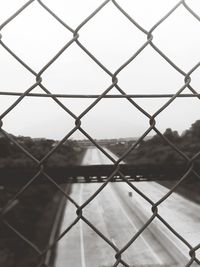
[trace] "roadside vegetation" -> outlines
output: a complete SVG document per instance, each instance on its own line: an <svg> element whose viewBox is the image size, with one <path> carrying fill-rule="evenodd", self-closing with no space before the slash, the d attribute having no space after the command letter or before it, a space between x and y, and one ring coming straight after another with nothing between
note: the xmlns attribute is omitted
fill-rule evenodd
<svg viewBox="0 0 200 267"><path fill-rule="evenodd" d="M13 207L4 215L0 221L0 266L5 267L37 267L40 260L36 251L29 245L19 237L18 232L35 245L41 250L45 249L48 243L54 220L63 194L52 184L48 180L43 184L38 184L34 183L23 192L16 200ZM5 137L1 136L0 139L0 168L6 168L19 167L17 168L31 167L35 166L35 163L17 147ZM83 154L84 150L74 141L69 140L64 144L45 162L46 166L57 166L55 167L79 164ZM15 139L35 157L40 160L57 144L54 140L40 139L32 139L29 137L15 137ZM0 210L5 207L14 196L21 190L22 186L4 186L0 185ZM59 185L70 194L70 186L63 185ZM17 232L13 232L12 226Z"/></svg>
<svg viewBox="0 0 200 267"><path fill-rule="evenodd" d="M0 168L7 167L33 167L38 165L20 149L7 138L1 135L0 140ZM68 140L57 149L45 160L44 165L54 167L63 167L67 165L72 165L77 164L78 160L79 160L79 156L82 150L80 146L78 145L76 141ZM50 151L56 147L57 143L56 141L49 139L43 139L45 138L37 139L33 139L29 137L15 137L15 140L33 156L38 160L40 160L47 155Z"/></svg>
<svg viewBox="0 0 200 267"><path fill-rule="evenodd" d="M33 267L38 266L38 255L32 247L22 240L18 233L22 233L23 237L29 240L41 250L47 246L50 234L57 211L62 195L53 184L48 181L44 184L38 184L34 183L29 187L19 196L11 207L0 220L0 266L5 267ZM175 178L180 178L181 176L177 170L182 170L183 175L188 167L188 160L173 149L158 134L154 136L141 142L134 150L129 153L125 159L126 162L135 166L145 168L145 173L152 169L158 168L168 180L160 183L170 188L176 183ZM198 120L180 135L175 131L169 128L164 132L164 136L190 159L196 155L193 162L195 171L200 174L200 156L198 156L200 149L200 120ZM4 169L9 168L17 168L22 169L27 168L37 167L36 163L24 153L14 144L5 137L0 135L0 168ZM78 142L74 141L68 140L43 162L45 167L64 167L70 165L80 164L85 150ZM18 143L37 159L40 160L56 147L57 141L46 139L33 139L29 137L14 137ZM200 196L199 192L200 184L200 180L192 172L188 178L178 187L177 191L188 198L200 203ZM0 185L0 210L5 207L22 187L10 185ZM107 144L108 148L116 154L120 156L133 144L133 141L124 142L120 142ZM70 187L66 188L66 185L59 185L64 189L70 191ZM170 177L169 173L175 174Z"/></svg>
<svg viewBox="0 0 200 267"><path fill-rule="evenodd" d="M188 168L189 164L186 158L179 153L175 150L166 142L158 135L154 135L153 137L140 143L134 150L129 153L125 159L126 162L134 165L137 167L141 167L147 171L153 169L158 169L164 177L169 180L161 183L170 188L175 182L175 178L180 178L185 172ZM192 124L190 128L186 130L180 135L175 131L169 128L165 131L163 135L173 144L189 158L194 158L193 162L195 171L200 175L200 155L197 154L200 152L200 120L198 120ZM200 203L200 196L199 192L200 184L200 176L198 179L192 172L185 181L178 187L177 192L178 192L195 201ZM125 143L125 141L117 144L108 146L109 149L119 156L123 155L126 150L132 145L132 142Z"/></svg>

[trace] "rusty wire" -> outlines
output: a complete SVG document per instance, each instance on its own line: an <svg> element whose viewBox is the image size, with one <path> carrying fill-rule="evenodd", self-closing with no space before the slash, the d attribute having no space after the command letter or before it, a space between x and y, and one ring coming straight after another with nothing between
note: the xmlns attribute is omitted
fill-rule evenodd
<svg viewBox="0 0 200 267"><path fill-rule="evenodd" d="M166 226L179 240L183 242L188 249L190 259L184 267L189 267L195 262L200 265L200 261L196 258L196 251L200 248L200 243L194 247L186 240L171 226L159 215L159 205L168 198L181 183L192 173L199 179L199 176L194 169L193 163L198 154L190 158L175 145L168 140L156 127L156 118L162 112L176 99L182 97L186 98L193 97L200 98L199 94L191 85L191 74L199 68L200 61L191 69L185 72L164 53L153 41L155 28L157 28L174 13L177 8L184 7L187 12L200 22L200 17L190 7L185 0L181 0L175 4L168 13L163 16L149 31L145 29L135 21L121 5L116 0L106 0L74 29L55 14L49 7L39 0L29 0L10 17L0 25L0 45L27 70L35 77L35 82L23 92L8 92L0 91L0 95L18 96L17 100L6 110L0 116L0 132L24 153L27 157L31 159L37 168L33 177L30 177L29 182L22 187L19 191L2 209L0 215L1 222L12 231L38 254L38 258L40 258L40 266L48 266L43 260L46 253L64 236L68 233L75 224L82 220L106 242L115 252L115 262L112 267L120 265L129 266L123 259L123 254L140 235L150 224L156 218ZM46 249L42 251L30 240L29 240L21 233L16 230L14 226L9 224L4 217L6 213L17 205L17 200L34 182L40 174L43 174L49 182L53 184L77 209L77 217L65 231L51 244ZM76 131L79 131L113 162L115 170L92 196L81 205L75 202L53 179L50 175L45 172L43 165L50 156ZM124 182L128 184L131 188L148 202L152 208L152 215L148 220L141 228L123 248L119 248L107 237L100 232L83 214L84 209L103 189L112 179L118 173ZM50 98L68 114L74 119L74 128L69 132L65 136L43 159L38 160L31 154L9 134L3 128L3 124L4 118L26 97L46 97ZM155 203L131 183L127 179L120 170L120 164L133 149L152 131L156 133L174 150L185 160L188 165L186 172L181 176L171 190L157 202ZM4 43L3 38L2 29L6 29L6 26L18 16L34 2L37 2L39 6L51 15L63 27L72 34L71 40L64 45L39 72L35 71L28 65L11 49ZM81 123L82 118L96 106L103 98L125 98L132 106L140 111L145 116L149 119L149 126L142 135L117 161L110 155L82 128ZM139 49L113 73L104 66L80 41L81 29L97 14L106 7L108 3L112 3L114 8L118 9L132 25L145 35L147 39ZM64 51L68 49L72 44L76 44L87 56L107 74L110 80L110 84L102 94L96 95L55 94L51 93L42 83L42 75L61 55ZM177 72L183 76L183 82L181 87L173 94L137 94L128 95L118 84L118 74L125 68L140 54L146 49L149 45ZM59 98L90 98L95 99L78 117L60 101ZM134 101L135 98L169 98L162 107L157 110L153 115L149 114L145 109ZM41 88L44 93L35 93L31 92L38 86ZM117 89L119 95L108 95L113 88ZM184 92L186 88L190 90L190 94Z"/></svg>

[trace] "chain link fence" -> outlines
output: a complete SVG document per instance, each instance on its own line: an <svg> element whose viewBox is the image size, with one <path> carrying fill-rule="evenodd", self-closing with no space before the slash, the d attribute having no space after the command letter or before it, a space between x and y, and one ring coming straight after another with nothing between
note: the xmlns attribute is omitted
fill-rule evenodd
<svg viewBox="0 0 200 267"><path fill-rule="evenodd" d="M0 91L0 95L18 96L16 101L5 110L0 116L0 132L25 154L29 158L33 161L38 170L35 173L23 187L19 191L1 210L1 214L0 221L36 252L40 261L39 266L49 266L44 261L45 256L59 241L63 236L67 235L74 225L82 220L100 236L116 252L113 266L129 266L123 259L123 254L152 222L156 218L161 222L182 242L187 246L190 257L189 261L184 267L192 266L193 263L200 265L200 261L196 256L196 252L200 247L200 243L194 247L186 240L161 217L159 213L159 205L166 200L183 181L187 179L188 175L192 173L198 180L200 177L194 168L194 160L199 156L200 152L196 153L191 159L156 128L156 118L161 113L176 99L180 97L189 97L200 98L199 94L191 85L191 75L200 67L200 61L186 72L173 62L154 42L154 31L178 9L182 7L193 17L200 22L200 18L196 12L183 0L176 3L167 14L166 14L149 30L145 29L134 20L117 0L107 0L103 2L84 20L74 29L59 17L46 4L39 0L29 0L22 6L11 16L0 25L0 32L8 26L13 21L27 8L35 2L43 9L51 15L60 25L65 27L66 31L71 33L71 40L64 45L39 72L34 71L31 66L26 64L4 41L4 36L0 33L0 45L4 49L28 71L36 78L32 85L23 92L6 92ZM42 251L30 240L16 229L14 225L10 225L5 216L10 209L14 209L17 204L17 200L34 182L41 174L55 187L61 192L63 196L75 206L77 210L77 217L74 221L61 235ZM54 180L45 170L44 165L48 158L66 142L76 131L80 131L90 142L112 161L115 169L107 178L107 179L93 195L90 199L81 205L75 202ZM119 248L107 237L100 232L83 214L84 209L103 189L112 179L117 174L126 183L149 203L152 205L152 216L123 248ZM46 97L50 98L68 114L74 121L74 128L66 134L64 138L48 153L40 161L36 158L15 139L15 137L7 133L4 129L3 123L5 118L23 99L31 96L38 97ZM154 132L160 136L164 141L168 145L187 161L187 171L180 177L178 181L168 193L155 203L139 190L129 181L120 169L120 164L126 157L126 156L138 146L150 132ZM90 136L88 132L83 129L81 123L83 118L87 113L92 112L94 107L104 98L122 98L127 100L135 108L148 118L149 122L149 126L136 142L117 160L113 159L98 143L97 141ZM83 45L79 39L82 30L89 21L99 13L102 9L106 9L108 3L113 4L113 9L117 9L126 19L144 35L146 36L146 40L138 50L113 73L101 62ZM110 84L102 94L96 95L57 94L53 93L43 85L42 77L45 72L72 44L76 44L94 63L105 72L110 80ZM134 95L126 94L125 90L118 85L118 76L122 70L126 68L131 62L150 45L171 67L176 72L182 75L183 79L182 86L173 94L148 94ZM73 97L78 100L79 97L90 98L94 98L94 100L78 117L60 101L60 97L65 98ZM152 115L134 101L135 98L147 98L165 97L168 98L164 105L160 108ZM43 93L34 93L35 87L40 87ZM118 95L108 95L114 89L118 91ZM191 94L184 94L184 89L189 89Z"/></svg>

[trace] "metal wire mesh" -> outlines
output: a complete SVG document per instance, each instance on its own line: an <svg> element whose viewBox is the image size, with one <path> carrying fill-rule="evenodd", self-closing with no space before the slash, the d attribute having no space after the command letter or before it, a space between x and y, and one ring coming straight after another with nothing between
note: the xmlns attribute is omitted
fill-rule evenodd
<svg viewBox="0 0 200 267"><path fill-rule="evenodd" d="M5 225L29 246L33 248L41 260L41 266L47 266L43 259L47 252L81 220L83 221L105 241L116 253L114 266L121 264L124 266L129 266L123 259L123 254L134 242L137 238L152 222L156 218L161 222L182 242L187 246L190 257L189 261L184 267L190 266L195 262L200 265L200 261L196 258L196 252L200 247L200 243L194 247L177 232L159 213L159 205L166 200L183 181L187 179L188 175L192 173L199 179L200 177L194 169L194 160L198 157L199 153L190 158L175 145L166 138L156 127L156 118L162 112L176 99L180 97L191 97L200 98L199 94L191 85L191 75L200 67L200 61L186 73L167 56L154 42L154 31L180 7L184 7L188 13L200 22L200 17L190 7L184 0L182 0L175 4L168 13L163 16L150 30L146 30L133 19L123 7L119 5L118 1L110 0L105 1L74 29L73 29L60 18L47 6L41 0L29 0L0 26L0 32L4 29L29 6L36 2L43 9L47 12L69 32L72 34L71 40L64 45L39 72L35 71L28 65L11 49L6 44L3 39L3 34L0 34L0 45L27 70L35 77L35 82L23 92L5 92L1 91L0 95L18 96L17 100L4 111L0 116L0 132L16 146L29 158L33 161L37 169L33 177L30 177L29 182L19 190L19 192L2 208L0 221ZM16 201L34 182L41 173L50 182L77 208L77 217L65 231L44 250L42 252L32 241L27 239L24 235L16 230L15 226L11 225L6 221L5 216L8 211L15 208ZM56 183L52 177L45 172L44 168L44 164L50 156L64 144L76 131L80 131L84 136L92 142L94 146L104 153L113 163L115 170L92 196L85 202L81 206L77 203ZM116 174L120 175L123 181L127 184L150 204L152 208L152 215L149 219L124 247L119 248L107 237L100 232L83 214L84 208L103 190ZM5 131L3 127L3 123L4 119L25 97L46 97L50 98L67 113L74 119L75 126L55 147L40 160L36 158L31 154L12 136ZM120 169L120 164L130 152L134 150L152 130L157 134L174 150L187 161L187 171L181 176L176 184L160 200L155 203L131 183L127 179ZM113 158L82 128L81 124L83 117L93 109L103 98L124 98L145 116L149 119L149 126L136 142L117 160ZM125 18L141 32L147 39L139 49L113 73L108 69L80 42L79 38L82 28L95 16L106 7L108 3L112 3L113 7L121 12ZM43 84L42 77L45 72L72 44L76 44L87 56L107 74L111 82L107 89L101 94L97 95L55 94L50 92ZM118 76L122 70L128 66L135 58L145 50L150 45L174 70L183 76L183 82L181 88L178 88L176 94L151 94L129 95L118 85ZM78 117L60 101L59 98L94 98L94 100ZM169 98L162 107L157 110L153 115L149 114L145 109L134 101L135 98ZM36 87L40 87L44 93L36 93L32 92ZM118 91L118 95L108 95L114 88ZM190 90L190 94L183 93L186 88Z"/></svg>

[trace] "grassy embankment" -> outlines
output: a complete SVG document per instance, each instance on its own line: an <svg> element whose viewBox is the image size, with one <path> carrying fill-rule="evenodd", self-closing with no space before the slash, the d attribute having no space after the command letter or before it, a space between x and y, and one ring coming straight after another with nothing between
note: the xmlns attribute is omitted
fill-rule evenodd
<svg viewBox="0 0 200 267"><path fill-rule="evenodd" d="M47 180L44 184L33 184L29 187L17 198L16 205L10 209L0 221L0 266L5 267L35 267L41 259L38 258L38 253L34 251L34 249L25 242L11 229L2 222L5 220L20 233L29 240L41 250L45 249L48 244L51 231L58 208L63 195L56 187ZM29 158L10 142L6 139L2 138L0 140L0 162L1 168L10 168L15 167L22 168L29 166L30 168L35 165ZM68 141L45 162L45 167L52 166L64 166L68 165L79 164L84 151L74 142ZM26 138L20 137L18 140L26 149L38 159L43 158L46 154L54 145L54 140L43 140L35 141L30 138ZM0 186L0 208L2 208L21 190L22 186L11 186ZM70 194L70 186L59 185L64 189Z"/></svg>

